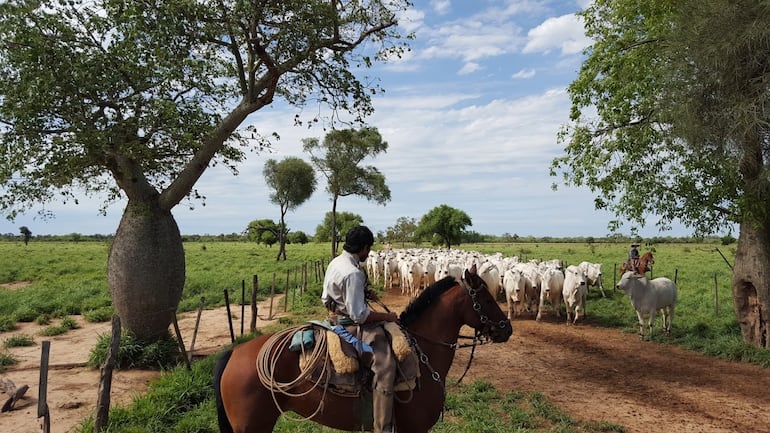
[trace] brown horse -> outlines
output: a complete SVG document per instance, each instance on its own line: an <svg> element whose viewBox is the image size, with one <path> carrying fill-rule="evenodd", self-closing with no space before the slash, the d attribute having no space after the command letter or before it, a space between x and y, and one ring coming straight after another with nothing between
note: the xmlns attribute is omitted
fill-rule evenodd
<svg viewBox="0 0 770 433"><path fill-rule="evenodd" d="M636 273L643 274L652 269L652 264L654 264L654 258L651 252L648 251L639 258L636 266L629 260L623 263L621 267L621 275L627 271L632 271Z"/></svg>
<svg viewBox="0 0 770 433"><path fill-rule="evenodd" d="M398 431L417 433L427 432L437 421L443 409L447 375L453 360L461 327L467 325L494 342L506 342L512 334L511 324L473 267L464 272L464 282L459 284L453 277L448 277L425 289L400 315L400 323L414 340L420 356L420 380L415 390L396 392L394 402L394 420ZM214 374L214 384L219 424L221 433L271 433L281 413L291 411L305 418L335 429L350 431L371 431L371 401L365 401L363 397L345 397L325 391L323 384L317 385L308 381L297 381L288 392L274 391L263 385L255 365L259 351L272 335L264 335L239 345L224 353L217 363ZM291 382L300 374L298 353L283 349L273 363L274 381Z"/></svg>

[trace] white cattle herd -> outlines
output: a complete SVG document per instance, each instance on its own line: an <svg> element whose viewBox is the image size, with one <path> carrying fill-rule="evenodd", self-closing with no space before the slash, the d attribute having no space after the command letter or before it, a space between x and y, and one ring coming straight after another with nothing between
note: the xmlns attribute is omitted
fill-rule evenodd
<svg viewBox="0 0 770 433"><path fill-rule="evenodd" d="M404 296L417 297L422 289L447 276L451 276L461 282L464 270L476 265L478 273L484 280L493 297L505 296L509 320L527 313L540 321L547 303L556 317L561 317L561 303L566 307L566 323L575 323L586 314L586 301L589 287L597 287L605 298L600 263L583 262L563 268L559 259L520 261L518 256L506 257L501 253L487 254L459 249L439 249L411 248L403 249L372 251L366 262L366 270L372 281L383 284L387 290L398 286ZM645 276L626 272L617 287L629 294L632 305L637 312L640 325L640 334L643 338L643 316L649 314L650 335L656 310L664 309L664 331L670 331L674 305L676 301L676 286L668 279L657 278L648 282Z"/></svg>

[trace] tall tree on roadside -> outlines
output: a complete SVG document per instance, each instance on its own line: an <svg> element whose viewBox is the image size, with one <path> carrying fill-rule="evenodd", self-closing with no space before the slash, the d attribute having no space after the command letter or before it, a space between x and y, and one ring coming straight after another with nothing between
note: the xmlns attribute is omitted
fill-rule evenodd
<svg viewBox="0 0 770 433"><path fill-rule="evenodd" d="M465 228L472 225L471 219L466 213L461 210L443 204L432 209L422 217L417 227L415 235L423 239L438 240L439 245L445 245L449 250L454 245L458 245L461 241L462 234Z"/></svg>
<svg viewBox="0 0 770 433"><path fill-rule="evenodd" d="M595 205L643 227L649 215L659 216L658 225L664 230L677 220L701 235L713 234L739 223L740 231L732 282L734 306L744 341L757 347L770 348L770 166L770 126L770 38L770 10L764 2L741 0L646 0L631 2L616 0L598 0L582 13L588 35L594 40L578 76L568 89L572 100L571 121L559 135L567 142L564 156L553 160L552 175L561 170L566 185L587 186L597 193ZM613 220L611 229L623 224Z"/></svg>
<svg viewBox="0 0 770 433"><path fill-rule="evenodd" d="M364 127L357 130L353 129L333 130L326 135L322 143L316 138L303 139L303 149L311 155L311 163L322 172L327 182L327 190L332 197L331 228L337 228L336 219L338 201L340 197L356 195L383 205L390 200L390 191L385 182L385 177L375 166L359 166L366 158L375 156L387 150L388 145L383 140L376 128ZM338 229L331 229L331 249L332 257L336 257L339 237Z"/></svg>
<svg viewBox="0 0 770 433"><path fill-rule="evenodd" d="M399 217L394 226L386 228L386 238L392 242L400 242L403 248L406 242L412 242L415 238L415 233L417 229L417 223L415 218L407 217Z"/></svg>
<svg viewBox="0 0 770 433"><path fill-rule="evenodd" d="M273 191L270 196L271 203L278 204L281 212L278 228L277 237L279 245L279 249L276 260L286 260L286 246L288 231L285 221L285 216L288 211L295 209L309 198L316 189L316 180L314 170L308 163L297 157L288 157L280 162L270 159L265 164L263 171L266 183Z"/></svg>
<svg viewBox="0 0 770 433"><path fill-rule="evenodd" d="M243 125L249 115L280 101L295 106L313 105L315 114L328 105L333 116L343 110L360 122L373 111L371 95L381 90L357 68L398 56L405 47L395 17L410 6L408 0L370 0L347 2L321 0L215 1L158 0L33 1L13 0L0 4L0 209L12 219L20 212L60 199L77 203L80 192L110 201L128 199L108 257L108 280L114 307L124 326L141 340L154 341L165 337L181 297L185 279L185 258L180 233L171 211L182 201L202 198L194 186L209 166L222 165L234 171L249 152L269 145L270 135ZM297 116L297 122L327 120Z"/></svg>

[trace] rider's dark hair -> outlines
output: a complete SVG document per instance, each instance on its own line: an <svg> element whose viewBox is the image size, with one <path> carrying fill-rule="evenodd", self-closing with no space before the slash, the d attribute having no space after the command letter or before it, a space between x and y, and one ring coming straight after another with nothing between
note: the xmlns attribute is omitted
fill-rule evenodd
<svg viewBox="0 0 770 433"><path fill-rule="evenodd" d="M373 234L369 228L363 225L355 227L348 232L343 247L344 250L350 253L357 253L364 249L367 246L371 247L374 242L374 238Z"/></svg>

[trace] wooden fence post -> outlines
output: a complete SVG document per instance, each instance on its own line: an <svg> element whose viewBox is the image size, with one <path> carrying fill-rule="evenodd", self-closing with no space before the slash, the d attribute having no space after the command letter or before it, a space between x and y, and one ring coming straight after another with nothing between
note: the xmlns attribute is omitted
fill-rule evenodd
<svg viewBox="0 0 770 433"><path fill-rule="evenodd" d="M47 402L47 385L50 348L50 341L46 340L42 342L40 368L39 389L37 418L43 417L43 433L50 433L50 414Z"/></svg>
<svg viewBox="0 0 770 433"><path fill-rule="evenodd" d="M240 335L243 336L244 332L245 309L245 280L242 280L241 301L241 316L240 325L241 323L240 331Z"/></svg>
<svg viewBox="0 0 770 433"><path fill-rule="evenodd" d="M112 321L112 331L110 343L105 361L100 370L101 376L99 385L94 425L93 429L94 433L99 433L108 425L109 419L109 415L112 374L119 350L121 335L121 322L119 316L113 314Z"/></svg>
<svg viewBox="0 0 770 433"><path fill-rule="evenodd" d="M231 343L234 343L235 340L233 327L231 314L229 297L228 290L224 288L224 296L226 305L226 309L229 327L229 329L231 337Z"/></svg>
<svg viewBox="0 0 770 433"><path fill-rule="evenodd" d="M258 275L254 273L252 282L251 305L252 316L251 318L250 329L251 333L255 333L258 315L257 297L258 287Z"/></svg>
<svg viewBox="0 0 770 433"><path fill-rule="evenodd" d="M272 320L273 316L273 301L275 293L276 283L276 274L274 271L273 276L273 282L271 288L270 300L269 309L269 313L268 320Z"/></svg>
<svg viewBox="0 0 770 433"><path fill-rule="evenodd" d="M179 326L176 313L174 311L173 316L173 323L178 342L178 345L181 352L187 369L191 372L191 366L190 361L187 354Z"/></svg>
<svg viewBox="0 0 770 433"><path fill-rule="evenodd" d="M715 316L719 316L719 307L718 290L718 286L717 275L715 272L714 276L715 292L714 303L715 301Z"/></svg>
<svg viewBox="0 0 770 433"><path fill-rule="evenodd" d="M193 352L201 317L204 306L205 298L201 297L199 308L197 314L196 321L194 329L190 347L188 354L190 360L192 360Z"/></svg>
<svg viewBox="0 0 770 433"><path fill-rule="evenodd" d="M290 270L287 270L286 275L286 282L284 294L284 312L287 312L288 310L289 287L290 281Z"/></svg>

